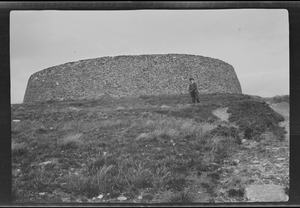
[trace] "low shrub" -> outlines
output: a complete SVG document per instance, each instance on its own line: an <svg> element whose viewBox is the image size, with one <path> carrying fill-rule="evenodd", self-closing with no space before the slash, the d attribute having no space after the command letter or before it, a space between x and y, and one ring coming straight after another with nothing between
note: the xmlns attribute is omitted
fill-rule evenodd
<svg viewBox="0 0 300 208"><path fill-rule="evenodd" d="M241 139L239 135L239 131L236 127L232 127L222 126L218 125L218 126L210 131L204 136L206 140L207 139L217 137L224 137L233 139L237 144L241 144Z"/></svg>
<svg viewBox="0 0 300 208"><path fill-rule="evenodd" d="M240 188L238 189L231 189L227 191L229 197L243 197L245 193L244 189Z"/></svg>
<svg viewBox="0 0 300 208"><path fill-rule="evenodd" d="M198 106L185 108L179 111L168 110L160 109L162 110L157 110L155 111L156 113L165 115L172 116L176 118L187 119L191 119L199 123L203 122L207 122L212 123L218 120L218 119L214 114L213 116L212 111L221 106L214 104L203 104L202 106Z"/></svg>
<svg viewBox="0 0 300 208"><path fill-rule="evenodd" d="M213 153L212 158L213 156L213 161L216 163L221 163L224 159L225 158L230 156L235 153L236 149L237 150L236 146L237 146L235 139L230 137L215 137L208 141L207 145L209 148L211 153Z"/></svg>
<svg viewBox="0 0 300 208"><path fill-rule="evenodd" d="M263 102L259 102L251 100L244 100L233 103L229 106L228 113L230 113L229 121L237 124L241 132L244 132L244 137L247 139L254 139L260 137L261 134L267 131L270 131L276 134L276 136L280 139L284 138L285 132L283 128L279 127L279 122L284 121L284 117L279 114L272 109L267 103Z"/></svg>
<svg viewBox="0 0 300 208"><path fill-rule="evenodd" d="M281 95L283 96L276 95L278 96L274 96L272 99L272 102L275 103L285 102L290 103L290 96L288 95Z"/></svg>

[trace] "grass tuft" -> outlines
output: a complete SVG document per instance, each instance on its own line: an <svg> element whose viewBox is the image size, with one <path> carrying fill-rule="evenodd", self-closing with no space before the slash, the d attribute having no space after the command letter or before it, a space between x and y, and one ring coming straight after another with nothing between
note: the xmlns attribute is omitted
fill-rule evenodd
<svg viewBox="0 0 300 208"><path fill-rule="evenodd" d="M147 139L155 137L164 137L176 139L177 138L192 137L199 138L203 137L203 135L212 129L216 127L215 126L211 124L197 123L196 121L189 119L185 119L170 117L172 118L161 118L154 120L149 120L145 122L145 126L152 128L152 132L147 134L146 133L142 134L140 134L138 138L147 138Z"/></svg>
<svg viewBox="0 0 300 208"><path fill-rule="evenodd" d="M84 143L80 138L81 138L83 134L79 133L73 133L66 136L66 137L62 139L62 140L59 144L59 146L63 149L77 148L81 147Z"/></svg>
<svg viewBox="0 0 300 208"><path fill-rule="evenodd" d="M185 189L185 190L177 192L169 191L167 191L161 194L159 201L161 203L191 203L195 202L197 198L195 194L191 192L187 189Z"/></svg>
<svg viewBox="0 0 300 208"><path fill-rule="evenodd" d="M113 167L113 165L105 165L98 169L96 173L91 175L87 175L82 173L76 174L78 175L72 174L70 175L65 177L64 180L67 181L66 187L68 191L71 191L77 194L82 194L88 197L93 197L97 196L101 193L102 193L106 192L108 188L107 184L107 180L110 176L109 173Z"/></svg>

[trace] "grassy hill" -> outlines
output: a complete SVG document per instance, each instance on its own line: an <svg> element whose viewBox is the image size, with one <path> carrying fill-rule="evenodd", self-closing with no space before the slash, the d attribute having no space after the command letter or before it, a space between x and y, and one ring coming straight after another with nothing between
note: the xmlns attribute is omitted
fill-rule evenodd
<svg viewBox="0 0 300 208"><path fill-rule="evenodd" d="M268 160L270 165L268 171L261 171L259 180L263 180L288 187L287 164L277 163L276 157L288 157L287 143L284 138L286 132L279 124L285 118L273 110L266 102L247 95L235 94L212 94L200 95L200 104L192 105L189 95L176 95L142 96L135 98L107 98L100 100L89 100L57 102L48 102L33 104L16 104L11 107L12 123L12 158L13 198L14 202L129 202L151 203L190 202L246 202L244 195L245 186L256 182L255 167L249 166L254 160ZM228 108L229 117L228 121L221 120L212 111L222 108ZM262 174L272 170L280 177L274 178ZM275 164L284 166L280 172Z"/></svg>

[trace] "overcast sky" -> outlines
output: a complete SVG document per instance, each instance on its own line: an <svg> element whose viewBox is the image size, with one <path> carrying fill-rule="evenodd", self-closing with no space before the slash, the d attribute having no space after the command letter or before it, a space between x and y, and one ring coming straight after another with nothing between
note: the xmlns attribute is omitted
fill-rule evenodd
<svg viewBox="0 0 300 208"><path fill-rule="evenodd" d="M232 65L239 79L244 94L257 95L267 97L289 94L289 35L288 12L283 9L230 9L226 10L140 10L106 11L12 11L10 15L10 52L11 74L11 103L22 103L28 80L33 73L49 67L73 61L106 56L178 53L200 55L220 59Z"/></svg>

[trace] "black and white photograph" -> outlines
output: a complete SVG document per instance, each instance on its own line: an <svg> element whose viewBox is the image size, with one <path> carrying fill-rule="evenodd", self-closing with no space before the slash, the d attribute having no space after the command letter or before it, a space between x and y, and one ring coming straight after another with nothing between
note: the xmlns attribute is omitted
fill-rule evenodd
<svg viewBox="0 0 300 208"><path fill-rule="evenodd" d="M290 185L290 91L289 14L287 9L177 9L97 10L16 10L10 11L10 43L11 151L12 203L21 204L41 203L60 204L76 203L89 204L173 204L221 204L279 202L288 202Z"/></svg>

